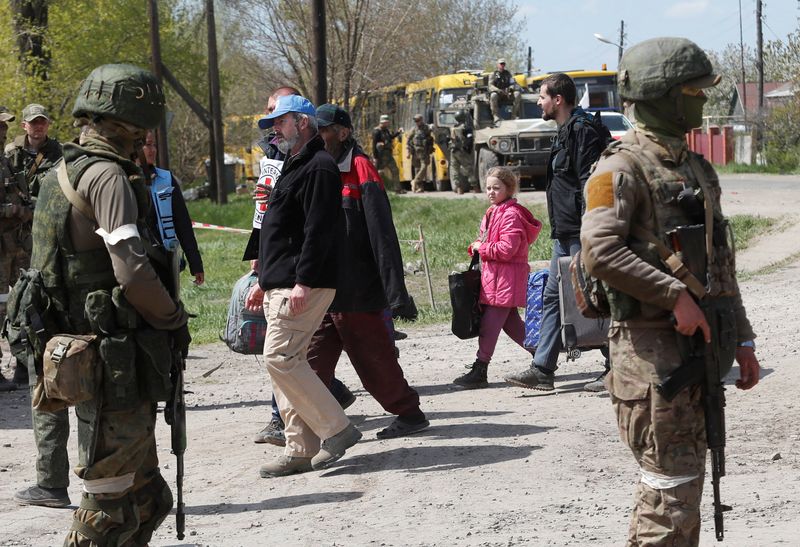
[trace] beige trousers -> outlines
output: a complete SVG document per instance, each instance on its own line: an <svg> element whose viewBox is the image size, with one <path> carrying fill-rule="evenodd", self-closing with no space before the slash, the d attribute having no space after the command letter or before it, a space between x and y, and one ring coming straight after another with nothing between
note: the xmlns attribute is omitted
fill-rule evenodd
<svg viewBox="0 0 800 547"><path fill-rule="evenodd" d="M272 381L273 392L285 424L285 455L299 457L313 457L320 449L320 439L327 439L344 430L351 423L339 404L308 363L307 357L308 347L312 338L335 295L335 289L311 289L303 312L295 315L290 313L288 302L291 288L267 290L264 301L264 310L268 325L264 349L265 362Z"/></svg>

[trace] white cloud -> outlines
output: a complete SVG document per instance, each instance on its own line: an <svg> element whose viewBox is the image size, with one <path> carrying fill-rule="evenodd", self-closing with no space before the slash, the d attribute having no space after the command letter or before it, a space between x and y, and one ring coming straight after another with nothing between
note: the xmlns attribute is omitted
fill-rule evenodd
<svg viewBox="0 0 800 547"><path fill-rule="evenodd" d="M709 0L684 0L675 3L665 10L665 16L673 18L681 18L694 17L703 13L709 8L710 2Z"/></svg>

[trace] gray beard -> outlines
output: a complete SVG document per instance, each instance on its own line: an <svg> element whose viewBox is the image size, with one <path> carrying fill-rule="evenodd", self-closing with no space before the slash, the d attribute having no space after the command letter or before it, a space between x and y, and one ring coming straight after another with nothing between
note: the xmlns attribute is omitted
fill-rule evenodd
<svg viewBox="0 0 800 547"><path fill-rule="evenodd" d="M299 140L299 135L297 135L291 139L282 139L277 143L277 147L280 152L285 155L289 155L292 150Z"/></svg>

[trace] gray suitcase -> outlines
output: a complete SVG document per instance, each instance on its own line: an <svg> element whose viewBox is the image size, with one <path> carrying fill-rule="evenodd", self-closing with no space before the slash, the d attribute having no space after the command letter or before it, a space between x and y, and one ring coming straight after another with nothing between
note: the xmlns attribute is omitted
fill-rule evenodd
<svg viewBox="0 0 800 547"><path fill-rule="evenodd" d="M561 336L564 349L567 353L567 358L573 360L578 358L583 350L600 349L607 346L610 319L594 319L584 317L578 309L576 303L569 270L572 257L561 257L558 262L559 303L561 324Z"/></svg>

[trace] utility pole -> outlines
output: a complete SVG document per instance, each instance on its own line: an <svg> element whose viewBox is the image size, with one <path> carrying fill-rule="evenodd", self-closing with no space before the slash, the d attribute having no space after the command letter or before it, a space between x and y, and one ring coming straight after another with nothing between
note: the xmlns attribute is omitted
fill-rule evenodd
<svg viewBox="0 0 800 547"><path fill-rule="evenodd" d="M224 174L224 139L221 110L220 89L214 6L214 0L206 0L206 12L208 35L208 62L209 84L209 103L211 114L212 129L211 150L211 171L216 183L217 204L227 204L227 191ZM212 181L212 191L214 186Z"/></svg>
<svg viewBox="0 0 800 547"><path fill-rule="evenodd" d="M740 38L740 55L741 59L742 87L742 97L739 98L742 102L744 119L745 124L747 121L747 111L746 107L747 103L747 82L745 66L744 51L743 34L742 17L741 0L739 0L739 16Z"/></svg>
<svg viewBox="0 0 800 547"><path fill-rule="evenodd" d="M327 102L327 56L326 58L325 0L312 0L312 66L313 78L315 82L314 87L314 103L318 106Z"/></svg>
<svg viewBox="0 0 800 547"><path fill-rule="evenodd" d="M150 24L151 66L151 70L163 89L163 78L160 43L158 12L157 0L148 0L148 5ZM157 166L163 169L169 169L169 153L167 136L166 117L166 111L160 122L157 133Z"/></svg>
<svg viewBox="0 0 800 547"><path fill-rule="evenodd" d="M756 10L757 52L758 87L758 108L759 120L761 116L764 104L764 78L763 55L763 43L762 20L762 0L756 0Z"/></svg>
<svg viewBox="0 0 800 547"><path fill-rule="evenodd" d="M527 76L531 76L532 74L532 46L528 46L527 63Z"/></svg>
<svg viewBox="0 0 800 547"><path fill-rule="evenodd" d="M620 36L618 46L618 70L622 58L624 46L624 41L625 37L624 30L624 20L621 20L620 32Z"/></svg>

